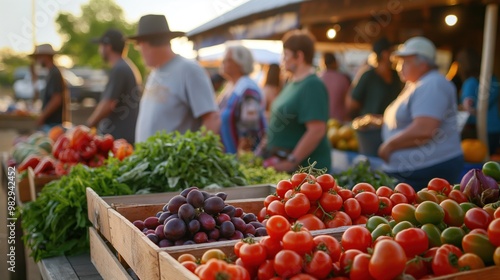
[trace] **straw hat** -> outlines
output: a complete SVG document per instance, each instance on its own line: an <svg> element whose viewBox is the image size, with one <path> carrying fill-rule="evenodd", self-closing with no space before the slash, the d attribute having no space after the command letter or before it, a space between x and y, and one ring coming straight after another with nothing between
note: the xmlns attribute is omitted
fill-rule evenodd
<svg viewBox="0 0 500 280"><path fill-rule="evenodd" d="M34 51L30 56L49 55L53 55L57 54L57 53L50 44L44 44L36 46Z"/></svg>
<svg viewBox="0 0 500 280"><path fill-rule="evenodd" d="M182 36L186 33L178 31L171 31L164 15L145 15L140 18L138 25L138 30L137 34L127 38L133 40L138 40L142 39L160 37L166 37L173 38Z"/></svg>

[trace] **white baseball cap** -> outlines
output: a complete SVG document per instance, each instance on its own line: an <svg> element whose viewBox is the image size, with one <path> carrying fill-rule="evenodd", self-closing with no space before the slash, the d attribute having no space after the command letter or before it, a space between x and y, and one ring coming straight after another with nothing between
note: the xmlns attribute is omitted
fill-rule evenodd
<svg viewBox="0 0 500 280"><path fill-rule="evenodd" d="M407 40L402 47L393 53L393 55L400 57L415 55L420 55L425 57L431 60L431 61L435 61L436 53L436 48L434 44L428 39L424 37L418 36L419 37L414 37Z"/></svg>

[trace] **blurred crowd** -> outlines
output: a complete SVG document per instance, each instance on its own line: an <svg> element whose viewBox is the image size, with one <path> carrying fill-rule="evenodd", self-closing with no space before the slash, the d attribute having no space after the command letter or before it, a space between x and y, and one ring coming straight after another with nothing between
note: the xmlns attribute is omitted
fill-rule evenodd
<svg viewBox="0 0 500 280"><path fill-rule="evenodd" d="M254 63L251 51L242 45L227 45L218 74L211 76L196 62L182 57L172 51L170 40L183 35L183 32L171 31L164 15L145 15L139 19L137 34L126 38L119 30L111 29L93 42L99 44L99 54L111 67L108 83L96 108L87 121L88 127L96 126L101 133L109 133L116 138L126 138L130 143L143 141L158 131L177 131L198 130L202 127L219 134L225 151L229 153L252 152L265 158L266 165L281 171L293 172L300 166L307 166L314 162L316 168L331 169L331 149L327 137L327 123L331 118L345 124L357 117L370 114L383 116L382 135L383 142L378 151L378 156L385 161L384 170L401 181L409 183L417 189L424 187L430 178L439 177L456 183L464 163L460 142L464 137L475 137L478 100L480 55L469 49L459 52L454 65L457 74L447 78L436 69L436 46L426 37L412 37L398 49L386 38L380 38L371 45L376 62L362 66L353 78L339 70L338 58L335 53L323 53L320 69L313 62L315 52L315 39L308 31L291 29L282 39L283 49L281 65L272 64L264 66L265 76L261 84L252 79ZM39 45L32 55L36 62L49 70L46 88L39 94L43 104L38 124L42 130L64 122L67 111L67 89L53 58L56 53L50 45ZM499 91L498 79L491 76L487 124L490 153L499 147L500 136ZM150 72L144 84L135 66L126 57L125 40L133 40ZM471 114L463 131L457 125L457 113L461 108Z"/></svg>

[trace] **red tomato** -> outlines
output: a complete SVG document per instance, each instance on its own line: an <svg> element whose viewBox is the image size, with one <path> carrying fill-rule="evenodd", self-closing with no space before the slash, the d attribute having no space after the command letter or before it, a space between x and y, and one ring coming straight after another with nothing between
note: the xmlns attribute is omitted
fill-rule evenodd
<svg viewBox="0 0 500 280"><path fill-rule="evenodd" d="M261 222L266 218L267 213L267 209L266 207L262 207L257 216L258 221Z"/></svg>
<svg viewBox="0 0 500 280"><path fill-rule="evenodd" d="M416 203L421 203L425 201L432 201L438 203L440 203L438 198L437 197L434 193L434 191L422 190L421 190L417 192L416 197Z"/></svg>
<svg viewBox="0 0 500 280"><path fill-rule="evenodd" d="M296 252L302 256L311 252L314 247L314 243L312 234L306 229L296 224L292 228L292 230L285 233L282 240L283 248L287 250L291 250Z"/></svg>
<svg viewBox="0 0 500 280"><path fill-rule="evenodd" d="M395 192L403 194L407 199L408 203L412 204L415 200L416 193L412 186L408 185L410 184L402 183L400 183L396 185L394 190Z"/></svg>
<svg viewBox="0 0 500 280"><path fill-rule="evenodd" d="M289 231L290 231L291 226L288 220L284 217L280 215L276 215L278 216L273 216L268 219L266 223L266 230L270 238L274 240L276 240L281 241L283 236Z"/></svg>
<svg viewBox="0 0 500 280"><path fill-rule="evenodd" d="M340 189L336 192L342 197L343 201L345 201L349 198L353 198L354 196L351 190L347 189Z"/></svg>
<svg viewBox="0 0 500 280"><path fill-rule="evenodd" d="M434 257L432 261L432 269L435 275L438 276L445 275L457 272L459 272L458 262L456 261L463 255L460 249L453 245L445 244L438 248Z"/></svg>
<svg viewBox="0 0 500 280"><path fill-rule="evenodd" d="M267 255L266 250L262 244L258 243L248 244L250 243L246 243L241 246L239 251L240 257L240 258L243 262L245 264L252 267L257 267L264 263L267 257Z"/></svg>
<svg viewBox="0 0 500 280"><path fill-rule="evenodd" d="M274 269L276 273L280 276L284 278L290 277L297 274L301 272L303 260L301 256L297 253L295 251L289 250L284 249L278 253L275 257L274 262Z"/></svg>
<svg viewBox="0 0 500 280"><path fill-rule="evenodd" d="M379 199L377 195L373 192L361 192L355 196L355 198L359 203L361 207L361 214L367 215L371 215L376 213L378 211L379 207Z"/></svg>
<svg viewBox="0 0 500 280"><path fill-rule="evenodd" d="M449 198L457 202L458 203L468 202L468 199L466 195L460 191L458 190L452 190L448 195Z"/></svg>
<svg viewBox="0 0 500 280"><path fill-rule="evenodd" d="M410 275L414 277L414 279L420 279L425 276L431 273L430 268L430 260L428 261L425 259L420 257L416 257L414 258L408 258L408 259L404 273Z"/></svg>
<svg viewBox="0 0 500 280"><path fill-rule="evenodd" d="M403 203L408 203L408 200L405 195L404 195L400 193L393 193L390 197L391 202L395 205Z"/></svg>
<svg viewBox="0 0 500 280"><path fill-rule="evenodd" d="M472 233L472 232L465 235L462 240L461 244L464 252L467 253L473 253L479 256L483 260L485 264L493 263L493 259L495 248L495 246L491 243L486 235L478 233Z"/></svg>
<svg viewBox="0 0 500 280"><path fill-rule="evenodd" d="M355 256L353 260L352 265L350 269L349 278L352 280L367 280L374 279L370 274L368 269L371 257L369 254L363 253Z"/></svg>
<svg viewBox="0 0 500 280"><path fill-rule="evenodd" d="M296 173L292 175L291 181L292 185L294 188L298 187L303 183L310 179L312 179L311 175L309 175L306 173Z"/></svg>
<svg viewBox="0 0 500 280"><path fill-rule="evenodd" d="M473 208L471 209L470 209L465 213L464 222L468 229L472 230L477 228L486 229L488 228L488 226L492 220L492 218L489 213L484 210L481 208Z"/></svg>
<svg viewBox="0 0 500 280"><path fill-rule="evenodd" d="M331 212L340 210L343 204L343 200L342 199L339 195L332 191L327 191L329 192L324 192L319 200L319 203L322 207L325 212Z"/></svg>
<svg viewBox="0 0 500 280"><path fill-rule="evenodd" d="M190 271L194 273L194 272L196 269L198 265L197 266L196 262L192 261L185 261L180 264L182 265Z"/></svg>
<svg viewBox="0 0 500 280"><path fill-rule="evenodd" d="M488 233L488 237L491 243L496 246L499 247L500 245L500 219L495 219L489 224L487 232Z"/></svg>
<svg viewBox="0 0 500 280"><path fill-rule="evenodd" d="M296 222L302 224L306 229L310 230L314 230L325 229L325 224L316 216L312 214L306 214L298 218Z"/></svg>
<svg viewBox="0 0 500 280"><path fill-rule="evenodd" d="M333 262L330 256L326 252L322 251L315 251L310 259L310 261L306 261L305 268L304 266L304 271L310 275L318 279L323 279L332 271L333 267Z"/></svg>
<svg viewBox="0 0 500 280"><path fill-rule="evenodd" d="M393 190L390 188L386 186L382 186L377 189L376 194L380 197L384 197L391 198L389 197L393 194Z"/></svg>
<svg viewBox="0 0 500 280"><path fill-rule="evenodd" d="M394 240L391 236L383 235L378 237L377 238L373 243L373 245L372 243L373 249L376 245L376 244L382 240Z"/></svg>
<svg viewBox="0 0 500 280"><path fill-rule="evenodd" d="M366 224L367 220L368 220L367 216L363 215L362 215L357 218L353 220L352 221L353 225L361 225Z"/></svg>
<svg viewBox="0 0 500 280"><path fill-rule="evenodd" d="M391 215L394 220L398 223L402 221L407 221L413 224L414 225L418 225L418 222L415 217L415 212L416 210L414 206L409 204L403 203L402 204L398 204L393 207Z"/></svg>
<svg viewBox="0 0 500 280"><path fill-rule="evenodd" d="M444 212L444 222L449 226L461 227L464 222L464 218L465 214L463 210L458 203L454 200L450 199L446 199L439 204L443 208Z"/></svg>
<svg viewBox="0 0 500 280"><path fill-rule="evenodd" d="M304 193L309 200L310 201L315 201L319 199L322 195L323 194L323 190L321 186L317 183L316 182L312 183L308 182L304 182L300 187L300 193Z"/></svg>
<svg viewBox="0 0 500 280"><path fill-rule="evenodd" d="M319 183L323 190L323 192L326 192L332 189L335 190L337 187L336 182L333 176L329 174L325 174L321 175L316 178L316 182Z"/></svg>
<svg viewBox="0 0 500 280"><path fill-rule="evenodd" d="M301 193L297 193L289 199L285 204L285 211L287 215L288 216L292 218L298 218L305 214L309 211L310 207L310 201L307 197L307 196Z"/></svg>
<svg viewBox="0 0 500 280"><path fill-rule="evenodd" d="M363 254L363 252L362 251L355 249L345 250L340 256L339 263L340 268L340 272L344 275L348 276L350 272L350 269L352 266L353 261L356 255Z"/></svg>
<svg viewBox="0 0 500 280"><path fill-rule="evenodd" d="M236 265L228 264L228 271L233 271L233 273L238 276L236 276L232 275L229 279L246 279L248 280L253 279L257 276L258 270L259 267L254 267L248 266L240 260L242 259L238 257L234 263ZM236 272L234 270L237 268ZM237 277L235 278L230 278L232 277Z"/></svg>
<svg viewBox="0 0 500 280"><path fill-rule="evenodd" d="M237 257L240 257L240 253L239 253L241 246L245 244L246 243L242 241L238 241L234 246L234 252Z"/></svg>
<svg viewBox="0 0 500 280"><path fill-rule="evenodd" d="M319 235L315 237L314 236L313 241L314 241L316 250L319 250L324 251L329 254L333 262L337 262L339 260L341 252L341 246L338 240L333 237L329 235Z"/></svg>
<svg viewBox="0 0 500 280"><path fill-rule="evenodd" d="M376 192L374 187L371 184L367 183L357 183L352 189L353 194L356 195L359 193L364 192L370 192L374 193Z"/></svg>
<svg viewBox="0 0 500 280"><path fill-rule="evenodd" d="M391 215L392 211L393 205L392 201L389 198L385 197L380 197L379 195L379 208L376 214L376 215L381 216L387 216Z"/></svg>
<svg viewBox="0 0 500 280"><path fill-rule="evenodd" d="M361 206L357 199L352 198L348 198L346 201L345 199L343 205L344 211L351 219L355 219L359 217L361 214Z"/></svg>
<svg viewBox="0 0 500 280"><path fill-rule="evenodd" d="M344 233L341 238L341 244L344 250L355 249L359 250L363 252L367 252L367 248L371 246L372 238L370 232L366 227L358 226L354 226L348 228Z"/></svg>
<svg viewBox="0 0 500 280"><path fill-rule="evenodd" d="M274 259L275 255L284 248L282 246L281 240L272 239L272 238L268 236L264 236L259 242L263 245L266 250L267 255L267 259L271 260Z"/></svg>
<svg viewBox="0 0 500 280"><path fill-rule="evenodd" d="M273 259L269 259L264 262L264 263L260 265L258 269L257 276L259 280L269 279L273 278L275 274L274 267L274 261Z"/></svg>
<svg viewBox="0 0 500 280"><path fill-rule="evenodd" d="M342 226L347 226L352 225L352 221L350 217L344 212L340 211L336 211L336 212L330 214L331 218L329 217L325 218L325 224L327 228L334 228Z"/></svg>
<svg viewBox="0 0 500 280"><path fill-rule="evenodd" d="M403 249L397 242L390 240L381 240L375 245L368 269L369 269L370 275L376 279L392 279L399 275L404 271L406 264L406 258L405 253Z"/></svg>
<svg viewBox="0 0 500 280"><path fill-rule="evenodd" d="M447 196L451 191L453 188L449 183L447 180L440 178L434 178L429 181L428 186L427 185L428 190L433 190L439 193L441 193Z"/></svg>
<svg viewBox="0 0 500 280"><path fill-rule="evenodd" d="M465 253L465 254L461 256L458 260L458 265L462 271L465 270L473 270L482 268L486 267L483 261L480 257L475 254L471 253Z"/></svg>
<svg viewBox="0 0 500 280"><path fill-rule="evenodd" d="M275 195L269 195L265 198L264 203L264 207L266 207L267 208L272 201L279 200L279 197Z"/></svg>
<svg viewBox="0 0 500 280"><path fill-rule="evenodd" d="M494 213L494 218L496 219L500 218L500 207L496 209Z"/></svg>
<svg viewBox="0 0 500 280"><path fill-rule="evenodd" d="M394 239L401 246L405 252L406 256L411 259L412 258L423 253L428 250L429 242L428 237L425 231L419 228L408 228L410 229L405 229L397 233Z"/></svg>
<svg viewBox="0 0 500 280"><path fill-rule="evenodd" d="M289 279L291 280L316 280L318 279L308 274L302 273L295 275L294 276Z"/></svg>
<svg viewBox="0 0 500 280"><path fill-rule="evenodd" d="M284 205L281 201L277 200L273 201L272 201L267 208L267 215L272 216L279 215L283 216L287 216Z"/></svg>
<svg viewBox="0 0 500 280"><path fill-rule="evenodd" d="M287 191L293 189L293 187L292 182L291 182L288 180L280 180L276 186L276 191L277 195L281 198L284 198Z"/></svg>
<svg viewBox="0 0 500 280"><path fill-rule="evenodd" d="M228 271L227 270L228 265L225 261L216 259L210 259L204 266L203 264L203 269L201 269L198 275L199 276L201 280L216 279L233 279L234 275L230 275Z"/></svg>

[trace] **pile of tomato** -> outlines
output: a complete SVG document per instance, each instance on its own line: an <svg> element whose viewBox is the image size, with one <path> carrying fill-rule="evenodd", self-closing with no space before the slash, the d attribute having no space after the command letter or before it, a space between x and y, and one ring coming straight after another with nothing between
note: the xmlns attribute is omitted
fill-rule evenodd
<svg viewBox="0 0 500 280"><path fill-rule="evenodd" d="M91 167L97 167L104 164L104 160L108 158L110 152L117 158L121 160L133 153L133 146L124 139L119 139L115 140L112 135L108 134L102 136L96 135L94 131L84 125L79 125L58 136L52 148L52 156L45 156L41 157L36 155L28 156L19 166L18 171L20 172L30 167L34 169L35 176L46 175L56 175L61 176L67 174L73 165L81 163Z"/></svg>
<svg viewBox="0 0 500 280"><path fill-rule="evenodd" d="M335 179L329 174L324 174L317 177L306 173L296 173L288 180L281 180L276 187L276 194L267 196L264 202L264 206L257 216L261 222L268 217L279 215L287 218L291 223L300 222L309 230L313 230L360 224L365 224L368 218L373 215L383 216L391 214L392 207L400 203L406 203L415 201L415 192L409 184L398 184L394 190L387 187L381 187L376 190L370 183L358 183L352 189L342 188L336 184Z"/></svg>

